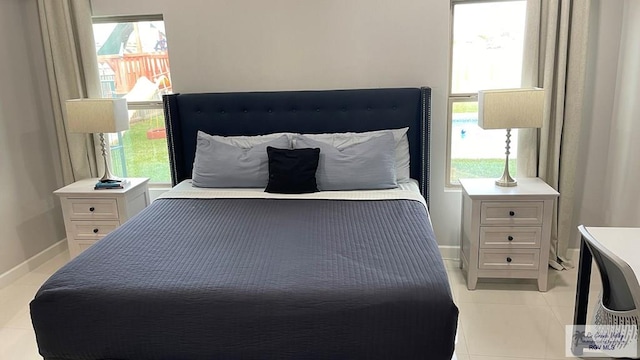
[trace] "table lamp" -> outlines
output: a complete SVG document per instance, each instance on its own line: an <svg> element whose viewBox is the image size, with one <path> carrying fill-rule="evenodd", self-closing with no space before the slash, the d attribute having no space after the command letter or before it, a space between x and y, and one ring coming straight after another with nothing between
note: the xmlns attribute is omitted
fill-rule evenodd
<svg viewBox="0 0 640 360"><path fill-rule="evenodd" d="M544 106L544 90L539 88L522 88L520 89L484 90L480 90L478 94L478 125L484 129L506 129L506 158L504 171L502 177L496 181L496 185L506 187L517 186L517 181L512 178L509 173L510 138L512 128L538 128L542 127Z"/></svg>
<svg viewBox="0 0 640 360"><path fill-rule="evenodd" d="M68 131L74 133L99 133L100 138L101 150L104 161L104 174L99 182L117 182L122 180L112 175L109 169L105 144L104 133L113 133L129 129L129 120L126 99L73 99L66 101L67 121Z"/></svg>

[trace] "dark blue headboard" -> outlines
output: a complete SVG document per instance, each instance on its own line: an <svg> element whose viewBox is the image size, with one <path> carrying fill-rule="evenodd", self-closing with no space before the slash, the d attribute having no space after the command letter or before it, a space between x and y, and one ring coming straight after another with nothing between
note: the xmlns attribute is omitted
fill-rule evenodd
<svg viewBox="0 0 640 360"><path fill-rule="evenodd" d="M191 177L196 145L196 136L198 129L210 134L227 136L248 135L259 135L277 132L312 133L357 132L408 127L411 161L411 177L419 181L422 193L428 203L429 140L431 105L430 87L417 88L402 88L342 90L226 93L171 94L163 96L173 186Z"/></svg>

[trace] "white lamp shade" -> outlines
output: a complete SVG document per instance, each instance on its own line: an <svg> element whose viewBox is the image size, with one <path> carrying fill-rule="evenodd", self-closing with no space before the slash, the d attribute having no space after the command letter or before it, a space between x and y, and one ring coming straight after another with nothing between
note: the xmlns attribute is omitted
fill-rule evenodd
<svg viewBox="0 0 640 360"><path fill-rule="evenodd" d="M478 94L478 102L479 106L478 115L478 125L484 129L532 128L538 128L542 127L544 106L544 90L539 88L529 88L525 89L482 90Z"/></svg>
<svg viewBox="0 0 640 360"><path fill-rule="evenodd" d="M129 129L129 120L126 99L74 99L66 101L67 119L68 131L75 133L113 133Z"/></svg>

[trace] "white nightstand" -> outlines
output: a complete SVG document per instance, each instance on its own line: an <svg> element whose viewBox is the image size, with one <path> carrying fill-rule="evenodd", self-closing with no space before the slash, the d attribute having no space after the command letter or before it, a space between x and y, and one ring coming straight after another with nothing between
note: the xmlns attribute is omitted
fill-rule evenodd
<svg viewBox="0 0 640 360"><path fill-rule="evenodd" d="M148 178L128 178L123 189L101 190L93 190L98 178L81 180L53 192L60 197L65 225L70 256L73 258L150 204L148 186Z"/></svg>
<svg viewBox="0 0 640 360"><path fill-rule="evenodd" d="M461 179L462 190L461 267L467 271L467 287L471 290L475 289L478 278L534 278L538 280L539 291L547 291L548 258L554 198L559 196L558 192L538 178L520 178L516 187L500 187L495 185L495 179Z"/></svg>

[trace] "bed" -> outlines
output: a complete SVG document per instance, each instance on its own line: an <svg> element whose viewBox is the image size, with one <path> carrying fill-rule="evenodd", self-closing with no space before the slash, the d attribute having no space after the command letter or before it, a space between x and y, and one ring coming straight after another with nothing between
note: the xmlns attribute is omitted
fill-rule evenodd
<svg viewBox="0 0 640 360"><path fill-rule="evenodd" d="M164 97L173 189L55 273L42 286L31 303L31 315L41 355L48 360L121 359L452 359L458 314L428 215L428 147L430 111L430 88L399 88L383 89L197 94L175 94ZM260 189L200 189L191 185L198 131L224 136L254 136L283 132L310 134L360 132L408 127L411 181L392 189L357 191L323 191L299 195L266 193Z"/></svg>

